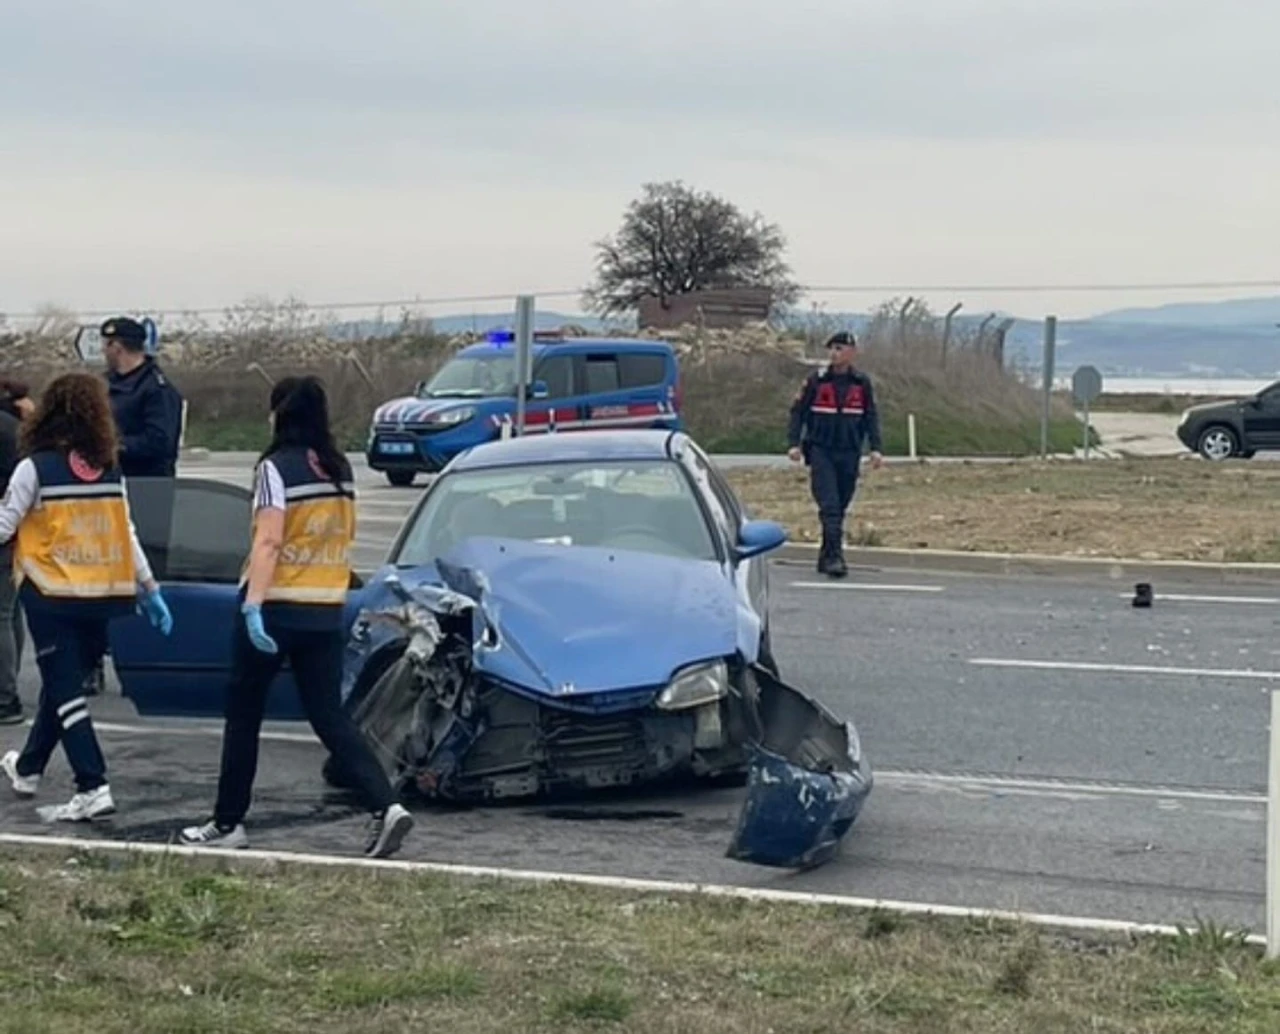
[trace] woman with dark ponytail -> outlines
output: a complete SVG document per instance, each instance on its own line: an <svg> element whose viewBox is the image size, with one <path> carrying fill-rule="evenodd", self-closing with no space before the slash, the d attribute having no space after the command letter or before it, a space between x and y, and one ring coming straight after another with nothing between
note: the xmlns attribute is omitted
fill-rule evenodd
<svg viewBox="0 0 1280 1034"><path fill-rule="evenodd" d="M351 578L350 553L355 533L355 493L351 466L332 438L325 390L315 377L290 377L277 382L269 396L273 438L257 463L252 547L241 581L241 615L236 624L218 795L211 821L182 830L182 843L214 847L246 847L245 819L257 770L260 732L267 693L287 654L307 719L331 755L341 759L372 816L364 854L381 858L396 852L414 820L395 799L394 791L372 751L339 701L344 648L343 609Z"/></svg>

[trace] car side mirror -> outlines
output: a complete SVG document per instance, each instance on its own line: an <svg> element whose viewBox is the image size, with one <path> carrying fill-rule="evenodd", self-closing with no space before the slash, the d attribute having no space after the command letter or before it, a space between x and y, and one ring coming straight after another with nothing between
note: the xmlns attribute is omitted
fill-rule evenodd
<svg viewBox="0 0 1280 1034"><path fill-rule="evenodd" d="M784 527L777 522L765 520L753 520L745 523L740 529L734 555L738 561L750 559L778 549L787 542L787 533Z"/></svg>
<svg viewBox="0 0 1280 1034"><path fill-rule="evenodd" d="M420 380L415 384L414 393L417 396L421 396L424 394L428 381L424 380Z"/></svg>

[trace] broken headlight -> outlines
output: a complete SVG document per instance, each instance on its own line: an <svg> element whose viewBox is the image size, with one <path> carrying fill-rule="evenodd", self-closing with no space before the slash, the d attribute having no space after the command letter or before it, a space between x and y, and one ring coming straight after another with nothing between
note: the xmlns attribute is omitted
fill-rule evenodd
<svg viewBox="0 0 1280 1034"><path fill-rule="evenodd" d="M675 677L657 698L656 705L659 709L671 711L688 709L714 702L725 696L728 690L728 669L723 659L713 662L694 665L677 673Z"/></svg>

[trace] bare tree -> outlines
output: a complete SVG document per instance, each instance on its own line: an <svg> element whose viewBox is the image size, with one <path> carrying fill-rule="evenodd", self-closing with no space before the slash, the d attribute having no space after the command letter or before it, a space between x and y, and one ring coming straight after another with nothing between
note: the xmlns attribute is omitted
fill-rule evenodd
<svg viewBox="0 0 1280 1034"><path fill-rule="evenodd" d="M706 289L765 287L773 289L776 304L792 303L800 294L783 259L785 240L779 228L756 214L748 216L730 203L707 192L698 192L679 181L644 185L642 196L630 204L618 234L597 243L596 280L585 292L585 305L604 315L633 311L645 297L655 297L665 304L670 297Z"/></svg>

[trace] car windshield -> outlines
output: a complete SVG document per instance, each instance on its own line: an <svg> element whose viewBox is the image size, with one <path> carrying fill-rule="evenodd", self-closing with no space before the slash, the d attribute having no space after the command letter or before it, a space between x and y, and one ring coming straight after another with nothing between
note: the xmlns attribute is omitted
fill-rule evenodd
<svg viewBox="0 0 1280 1034"><path fill-rule="evenodd" d="M516 374L514 356L510 354L497 354L492 356L457 356L447 362L419 391L419 397L430 398L459 397L483 397L513 395L515 390Z"/></svg>
<svg viewBox="0 0 1280 1034"><path fill-rule="evenodd" d="M490 536L562 545L622 549L699 560L717 560L717 551L705 515L684 472L672 459L639 461L579 462L452 472L438 480L412 524L394 561L399 566L414 566L432 562L469 536Z"/></svg>

